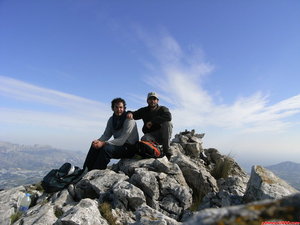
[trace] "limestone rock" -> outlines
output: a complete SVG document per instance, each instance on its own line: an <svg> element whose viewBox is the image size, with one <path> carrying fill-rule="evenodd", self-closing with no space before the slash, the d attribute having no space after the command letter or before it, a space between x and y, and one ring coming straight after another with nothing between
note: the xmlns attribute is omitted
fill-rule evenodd
<svg viewBox="0 0 300 225"><path fill-rule="evenodd" d="M121 171L127 175L127 176L131 177L133 173L134 173L136 168L145 168L149 170L149 171L154 170L153 166L152 165L155 160L158 160L153 158L152 158L150 159L143 159L139 160L135 159L122 159L115 165L114 165L112 169L115 171Z"/></svg>
<svg viewBox="0 0 300 225"><path fill-rule="evenodd" d="M253 166L252 168L251 175L247 188L244 198L245 201L247 202L266 199L278 199L282 197L290 195L298 192L295 188L291 187L288 183L276 176L275 174L261 166Z"/></svg>
<svg viewBox="0 0 300 225"><path fill-rule="evenodd" d="M188 184L193 190L195 192L201 196L205 196L207 193L212 192L217 192L218 190L217 183L214 177L212 177L208 170L206 168L204 164L205 163L198 162L180 153L182 152L181 148L182 149L181 145L177 144L173 144L171 147L173 152L173 156L170 158L171 162L176 163L180 168Z"/></svg>
<svg viewBox="0 0 300 225"><path fill-rule="evenodd" d="M215 209L207 209L197 212L195 216L185 223L185 225L203 225L222 224L226 225L241 224L250 224L259 225L267 221L300 221L300 194L296 194L294 195L288 196L278 200L265 200L254 202L244 205L226 207Z"/></svg>
<svg viewBox="0 0 300 225"><path fill-rule="evenodd" d="M38 225L53 224L57 221L56 210L53 204L49 203L47 203L43 205L37 205L29 209L23 217L15 223L13 224L24 225Z"/></svg>
<svg viewBox="0 0 300 225"><path fill-rule="evenodd" d="M4 190L0 192L0 224L7 225L11 224L10 223L10 216L15 213L17 212L18 207L18 203L24 195L24 194L26 191L24 187L22 186L14 188L8 190Z"/></svg>
<svg viewBox="0 0 300 225"><path fill-rule="evenodd" d="M186 182L181 170L177 164L168 161L166 157L156 159L146 159L142 160L126 159L121 160L116 167L130 177L130 182L141 189L146 197L146 203L154 209L164 213L167 216L175 219L179 219L184 210L190 207L192 203L192 191Z"/></svg>
<svg viewBox="0 0 300 225"><path fill-rule="evenodd" d="M193 158L200 158L200 155L203 150L202 145L202 139L204 135L205 134L195 134L195 130L189 131L185 131L175 135L175 137L172 141L172 143L177 143L181 145L183 147L182 150L184 154Z"/></svg>
<svg viewBox="0 0 300 225"><path fill-rule="evenodd" d="M114 199L114 206L118 208L129 210L136 210L139 206L143 205L146 201L143 191L132 184L126 181L122 181L117 183L112 187L112 195Z"/></svg>
<svg viewBox="0 0 300 225"><path fill-rule="evenodd" d="M98 208L98 203L96 200L88 199L82 199L77 205L72 208L61 217L55 224L58 225L62 225L67 224L65 225L72 224L84 224L91 225L98 224L109 225L109 224L101 215Z"/></svg>
<svg viewBox="0 0 300 225"><path fill-rule="evenodd" d="M131 176L130 181L133 184L140 188L144 193L146 198L147 204L156 209L158 208L154 206L156 201L157 202L160 195L159 188L159 184L157 178L157 173L152 171L148 171L147 169L143 168L138 168L134 171L136 172Z"/></svg>
<svg viewBox="0 0 300 225"><path fill-rule="evenodd" d="M223 178L219 179L218 182L219 192L211 192L206 195L202 200L202 202L199 208L199 210L201 210L207 208L217 208L236 205L243 204L243 197L246 191L247 185L248 180L249 180L248 176L232 176L225 179Z"/></svg>
<svg viewBox="0 0 300 225"><path fill-rule="evenodd" d="M57 208L61 209L64 212L68 211L71 208L78 203L72 198L73 197L69 194L68 190L65 189L52 195L51 199L51 203Z"/></svg>
<svg viewBox="0 0 300 225"><path fill-rule="evenodd" d="M190 188L187 186L183 186L176 182L177 181L173 178L162 174L159 176L160 188L161 188L160 191L162 196L172 195L173 196L177 199L180 205L183 209L186 209L191 206L192 200L192 194Z"/></svg>
<svg viewBox="0 0 300 225"><path fill-rule="evenodd" d="M185 149L186 155L187 155L194 158L199 158L200 156L200 154L203 150L201 144L201 143L196 142L194 143L187 143L185 147Z"/></svg>
<svg viewBox="0 0 300 225"><path fill-rule="evenodd" d="M116 219L115 223L118 224L124 224L124 225L128 224L132 224L136 222L136 219L134 213L131 211L124 210L119 208L113 208L112 211L112 216Z"/></svg>
<svg viewBox="0 0 300 225"><path fill-rule="evenodd" d="M79 200L85 198L102 198L106 195L107 191L111 189L112 186L116 183L120 181L129 180L128 176L124 175L125 174L120 174L108 169L104 170L93 170L88 173L76 184L75 188L76 196Z"/></svg>
<svg viewBox="0 0 300 225"><path fill-rule="evenodd" d="M136 223L132 224L135 225L177 225L182 224L171 218L166 216L162 213L148 206L141 206L136 212Z"/></svg>

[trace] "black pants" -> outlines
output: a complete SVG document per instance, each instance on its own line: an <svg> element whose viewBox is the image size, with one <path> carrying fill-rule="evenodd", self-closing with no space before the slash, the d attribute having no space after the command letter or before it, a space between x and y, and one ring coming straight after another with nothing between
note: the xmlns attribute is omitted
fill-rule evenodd
<svg viewBox="0 0 300 225"><path fill-rule="evenodd" d="M100 148L95 148L91 146L88 153L83 166L84 170L87 166L89 172L90 171L94 169L99 169L101 170L106 169L108 164L112 158L116 159L125 158L129 158L133 157L136 152L136 149L135 145L125 144L122 146L118 146L107 144L105 146L99 149Z"/></svg>
<svg viewBox="0 0 300 225"><path fill-rule="evenodd" d="M171 122L169 121L161 124L161 128L155 131L148 133L144 134L144 135L141 139L141 140L146 141L155 141L163 145L163 150L165 154L167 154L169 153L170 145L170 138L171 140L173 126Z"/></svg>

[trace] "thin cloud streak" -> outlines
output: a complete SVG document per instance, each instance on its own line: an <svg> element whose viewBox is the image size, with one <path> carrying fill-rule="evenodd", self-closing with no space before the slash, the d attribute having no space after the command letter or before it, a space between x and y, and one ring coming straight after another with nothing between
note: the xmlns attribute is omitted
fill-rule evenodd
<svg viewBox="0 0 300 225"><path fill-rule="evenodd" d="M73 95L50 89L40 87L21 81L4 76L0 76L0 95L12 99L19 100L27 102L36 103L43 105L54 106L54 107L82 114L86 114L88 111L88 114L95 112L95 116L99 111L99 109L108 108L103 104L98 102Z"/></svg>
<svg viewBox="0 0 300 225"><path fill-rule="evenodd" d="M41 126L54 128L71 129L80 130L93 129L99 129L99 125L103 127L106 119L111 113L110 108L102 103L73 95L45 88L40 87L21 81L0 75L0 95L3 96L11 102L16 101L20 102L21 101L30 104L37 104L38 106L36 110L27 110L23 108L13 107L15 108L1 107L0 116L0 122L3 124L20 124L41 127ZM49 106L52 107L52 111L48 111Z"/></svg>

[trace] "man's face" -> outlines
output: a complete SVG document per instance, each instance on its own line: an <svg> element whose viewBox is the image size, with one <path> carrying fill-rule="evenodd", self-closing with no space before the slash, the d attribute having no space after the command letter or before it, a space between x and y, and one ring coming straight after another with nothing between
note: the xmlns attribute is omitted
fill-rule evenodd
<svg viewBox="0 0 300 225"><path fill-rule="evenodd" d="M119 102L115 104L113 110L115 115L117 116L121 116L123 113L125 109L124 110L124 106L122 102Z"/></svg>
<svg viewBox="0 0 300 225"><path fill-rule="evenodd" d="M147 99L147 102L150 108L153 108L157 106L159 100L155 97L151 97Z"/></svg>

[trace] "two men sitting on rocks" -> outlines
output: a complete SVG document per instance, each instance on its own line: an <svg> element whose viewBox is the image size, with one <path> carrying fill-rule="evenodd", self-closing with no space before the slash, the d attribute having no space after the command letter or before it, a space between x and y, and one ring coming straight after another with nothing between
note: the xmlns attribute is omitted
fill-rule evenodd
<svg viewBox="0 0 300 225"><path fill-rule="evenodd" d="M158 105L159 99L157 94L153 92L150 92L147 97L148 106L141 108L136 111L130 111L126 112L126 103L124 99L118 98L113 99L111 103L111 107L113 111L113 115L109 118L104 132L100 138L93 141L85 160L83 168L89 171L95 169L106 169L110 159L130 158L134 156L136 151L135 146L136 142L138 142L139 138L137 127L135 120L142 119L144 123L143 130L144 136L140 139L146 141L155 141L162 145L164 154L169 158L170 156L170 140L172 133L171 113L167 107ZM109 140L113 135L114 139Z"/></svg>

